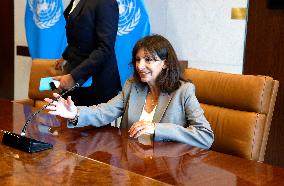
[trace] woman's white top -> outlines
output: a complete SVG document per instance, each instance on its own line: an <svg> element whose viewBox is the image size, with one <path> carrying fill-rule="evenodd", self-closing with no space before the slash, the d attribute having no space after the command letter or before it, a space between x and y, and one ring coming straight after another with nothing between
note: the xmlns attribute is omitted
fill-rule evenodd
<svg viewBox="0 0 284 186"><path fill-rule="evenodd" d="M142 113L140 117L139 121L145 121L152 122L155 112L157 106L155 106L151 113L148 113L145 109L146 101L145 99L145 103L143 107ZM147 145L152 145L153 143L151 137L152 139L151 135L147 134L143 134L138 137L138 141L142 144Z"/></svg>
<svg viewBox="0 0 284 186"><path fill-rule="evenodd" d="M145 99L145 104L144 104L142 113L140 117L139 121L143 121L141 120L145 121L152 122L155 112L156 108L156 105L154 108L151 113L148 113L145 109L146 101Z"/></svg>

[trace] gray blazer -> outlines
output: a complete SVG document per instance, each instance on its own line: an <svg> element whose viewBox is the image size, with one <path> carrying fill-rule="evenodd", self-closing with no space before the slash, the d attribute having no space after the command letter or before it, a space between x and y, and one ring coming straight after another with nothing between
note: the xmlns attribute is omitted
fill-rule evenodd
<svg viewBox="0 0 284 186"><path fill-rule="evenodd" d="M157 141L176 141L203 148L210 148L215 138L208 122L203 114L204 113L195 95L195 88L193 84L189 82L185 82L181 81L182 85L179 89L170 94L165 93L161 93L159 99L153 120L156 124L154 140ZM75 126L68 122L68 127L72 128L77 127L81 127L91 125L99 127L110 123L119 117L122 116L121 128L130 128L134 122L138 121L142 112L145 101L148 91L148 86L135 82L132 80L127 80L123 89L118 95L106 103L88 107L79 107L79 113L78 124Z"/></svg>

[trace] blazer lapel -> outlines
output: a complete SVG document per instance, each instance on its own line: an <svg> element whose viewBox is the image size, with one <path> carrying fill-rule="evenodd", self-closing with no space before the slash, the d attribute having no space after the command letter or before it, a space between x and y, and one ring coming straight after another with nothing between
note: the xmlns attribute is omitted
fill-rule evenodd
<svg viewBox="0 0 284 186"><path fill-rule="evenodd" d="M73 19L74 18L79 15L81 11L84 6L84 5L86 2L86 0L80 0L79 2L72 12L70 13L69 18Z"/></svg>
<svg viewBox="0 0 284 186"><path fill-rule="evenodd" d="M128 121L129 121L128 125L131 126L133 123L134 122L138 121L141 115L146 98L148 90L148 88L147 86L143 86L139 84L136 84L131 91L130 97L129 100Z"/></svg>
<svg viewBox="0 0 284 186"><path fill-rule="evenodd" d="M170 95L166 93L161 93L159 97L159 99L157 107L154 115L153 122L159 123L165 112L172 98L172 95Z"/></svg>
<svg viewBox="0 0 284 186"><path fill-rule="evenodd" d="M71 10L74 0L71 0L71 1L68 5L66 9L65 9L63 14L64 14L65 19L68 20L70 10Z"/></svg>

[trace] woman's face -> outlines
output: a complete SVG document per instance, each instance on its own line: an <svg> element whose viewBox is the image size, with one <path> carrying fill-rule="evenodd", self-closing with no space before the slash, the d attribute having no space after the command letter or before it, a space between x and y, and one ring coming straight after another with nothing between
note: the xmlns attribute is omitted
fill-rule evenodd
<svg viewBox="0 0 284 186"><path fill-rule="evenodd" d="M165 69L165 60L161 60L157 55L154 55L154 58L142 48L136 53L136 69L142 82L148 83L150 85L155 85L156 79L164 67Z"/></svg>

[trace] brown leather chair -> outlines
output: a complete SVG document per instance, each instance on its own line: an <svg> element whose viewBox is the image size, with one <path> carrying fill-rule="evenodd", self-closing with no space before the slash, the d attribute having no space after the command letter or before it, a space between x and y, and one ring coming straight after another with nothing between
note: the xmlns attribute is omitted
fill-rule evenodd
<svg viewBox="0 0 284 186"><path fill-rule="evenodd" d="M34 59L32 62L32 66L31 68L29 84L28 99L19 100L15 100L15 102L19 103L28 104L38 108L43 106L46 102L43 99L47 97L52 98L53 98L52 93L54 92L50 91L45 91L41 92L39 91L40 79L44 77L50 77L54 76L63 75L63 73L59 70L55 70L55 68L56 60L40 59Z"/></svg>
<svg viewBox="0 0 284 186"><path fill-rule="evenodd" d="M196 87L196 95L201 105L205 112L206 117L210 123L215 135L215 140L212 147L213 150L237 156L251 160L256 160L260 162L263 162L274 108L279 82L267 76L243 75L209 71L188 68L184 70L184 78L192 81Z"/></svg>

